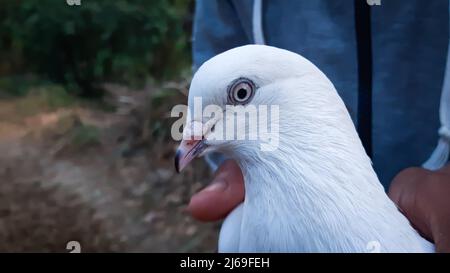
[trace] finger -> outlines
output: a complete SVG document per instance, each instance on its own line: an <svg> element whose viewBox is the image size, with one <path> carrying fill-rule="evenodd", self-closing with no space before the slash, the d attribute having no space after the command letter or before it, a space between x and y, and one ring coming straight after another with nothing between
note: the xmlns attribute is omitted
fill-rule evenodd
<svg viewBox="0 0 450 273"><path fill-rule="evenodd" d="M201 221L214 221L222 219L228 215L232 210L244 200L244 183L242 173L238 165L233 160L227 160L218 169L211 184L204 189L193 196L192 197L188 206L187 211L190 212L193 217Z"/></svg>
<svg viewBox="0 0 450 273"><path fill-rule="evenodd" d="M423 236L429 240L432 240L432 233L430 223L430 214L428 213L427 202L420 201L423 197L421 193L423 191L422 188L430 172L421 168L408 168L399 173L392 181L389 191L389 196L397 205L402 212L419 232Z"/></svg>

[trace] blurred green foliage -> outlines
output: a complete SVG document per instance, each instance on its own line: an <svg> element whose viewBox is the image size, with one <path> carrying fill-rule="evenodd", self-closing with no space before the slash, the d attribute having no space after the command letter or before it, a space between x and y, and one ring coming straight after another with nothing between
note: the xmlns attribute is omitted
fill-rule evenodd
<svg viewBox="0 0 450 273"><path fill-rule="evenodd" d="M47 80L41 79L35 76L31 75L9 75L0 77L0 99L4 95L1 91L6 92L6 95L11 96L12 94L13 97L26 95L32 88L51 85L51 82Z"/></svg>
<svg viewBox="0 0 450 273"><path fill-rule="evenodd" d="M143 83L148 77L161 79L173 77L190 64L190 13L193 0L81 0L81 6L69 6L65 0L1 0L0 5L0 75L22 75L32 73L42 79L62 84L71 92L84 96L94 97L102 94L98 84L105 81L112 81L135 85ZM0 78L0 89L5 85L16 86ZM24 92L24 88L16 88L15 92L19 95Z"/></svg>

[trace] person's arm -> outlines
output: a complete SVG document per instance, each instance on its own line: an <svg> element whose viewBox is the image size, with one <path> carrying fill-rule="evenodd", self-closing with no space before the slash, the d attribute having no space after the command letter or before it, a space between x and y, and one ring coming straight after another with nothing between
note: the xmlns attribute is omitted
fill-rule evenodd
<svg viewBox="0 0 450 273"><path fill-rule="evenodd" d="M250 42L243 28L236 10L237 8L231 0L197 0L195 9L193 33L193 53L194 71L202 64L213 56L232 48L250 43Z"/></svg>
<svg viewBox="0 0 450 273"><path fill-rule="evenodd" d="M439 112L440 123L438 144L428 160L424 163L423 163L422 167L429 170L435 170L439 169L443 167L448 163L450 150L450 32L446 35L449 37L448 42L448 48L446 65L442 90ZM450 4L449 6L448 12L450 15ZM449 28L450 26L450 19L449 21Z"/></svg>

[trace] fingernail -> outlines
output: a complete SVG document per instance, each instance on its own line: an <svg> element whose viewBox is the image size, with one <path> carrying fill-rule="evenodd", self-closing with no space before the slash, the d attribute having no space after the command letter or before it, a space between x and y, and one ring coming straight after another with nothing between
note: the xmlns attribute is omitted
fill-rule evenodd
<svg viewBox="0 0 450 273"><path fill-rule="evenodd" d="M211 192L222 192L226 189L228 185L224 180L220 179L220 180L215 181L205 188L202 192L206 192L204 191Z"/></svg>

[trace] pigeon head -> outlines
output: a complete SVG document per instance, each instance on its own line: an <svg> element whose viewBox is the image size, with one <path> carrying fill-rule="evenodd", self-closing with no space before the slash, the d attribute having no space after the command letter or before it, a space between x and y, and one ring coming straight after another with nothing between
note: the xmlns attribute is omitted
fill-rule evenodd
<svg viewBox="0 0 450 273"><path fill-rule="evenodd" d="M269 46L249 45L230 50L214 57L201 66L193 78L189 92L187 121L183 132L184 136L176 155L175 163L177 170L181 170L194 158L212 151L218 151L235 160L243 171L245 190L245 201L230 214L223 224L219 241L219 251L259 252L263 251L286 252L363 252L368 243L375 240L387 251L398 252L407 251L430 251L432 245L419 236L385 193L365 152L346 107L328 78L313 64L298 54ZM257 122L250 120L256 116Z"/></svg>
<svg viewBox="0 0 450 273"><path fill-rule="evenodd" d="M297 152L301 153L302 147L310 150L323 145L324 137L331 132L325 133L329 124L334 131L337 123L342 125L342 116L347 126L353 126L346 110L332 84L318 68L302 56L289 51L273 47L260 45L248 45L229 50L212 58L203 64L194 75L189 91L188 106L189 112L183 134L183 139L176 154L175 163L176 168L179 172L194 158L213 151L221 152L238 161L254 159L258 157L265 158L270 154L288 157Z"/></svg>

